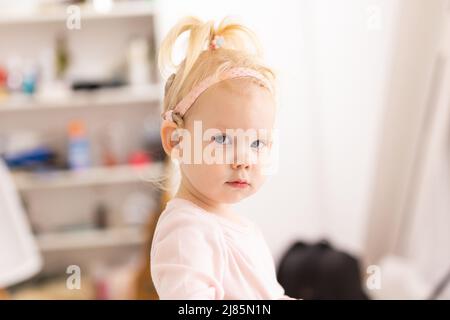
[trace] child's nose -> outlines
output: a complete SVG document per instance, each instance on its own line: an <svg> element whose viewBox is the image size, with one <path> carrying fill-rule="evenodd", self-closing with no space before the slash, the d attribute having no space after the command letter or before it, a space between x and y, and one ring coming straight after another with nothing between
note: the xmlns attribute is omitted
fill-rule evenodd
<svg viewBox="0 0 450 320"><path fill-rule="evenodd" d="M239 169L248 169L250 167L250 163L233 163L232 166L232 168L236 170Z"/></svg>
<svg viewBox="0 0 450 320"><path fill-rule="evenodd" d="M235 153L234 162L233 160L232 167L234 169L246 169L250 168L253 162L252 161L252 155L251 150L248 150L248 148L242 147L241 148L237 148L237 150Z"/></svg>

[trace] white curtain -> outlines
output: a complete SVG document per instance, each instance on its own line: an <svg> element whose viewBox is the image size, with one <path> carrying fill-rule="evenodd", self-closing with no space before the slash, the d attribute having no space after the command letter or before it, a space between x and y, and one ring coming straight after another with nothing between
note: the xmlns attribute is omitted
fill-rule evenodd
<svg viewBox="0 0 450 320"><path fill-rule="evenodd" d="M423 126L423 142L417 147L415 177L416 187L411 191L415 205L411 211L411 220L410 227L399 249L416 264L426 280L434 287L450 272L450 46L449 42L450 32L450 9L445 14L445 26L441 37L440 48L434 64L434 76L430 86L428 104ZM450 282L439 297L450 299Z"/></svg>
<svg viewBox="0 0 450 320"><path fill-rule="evenodd" d="M415 268L414 279L407 280L411 283L419 279L431 290L444 276L450 269L450 96L450 73L449 26L450 14L446 1L437 0L431 1L409 0L403 2L395 45L391 79L388 84L390 92L387 100L375 181L371 212L369 219L366 254L366 264L376 264L388 256L400 257L408 262L408 267ZM440 298L450 298L450 290L446 290Z"/></svg>

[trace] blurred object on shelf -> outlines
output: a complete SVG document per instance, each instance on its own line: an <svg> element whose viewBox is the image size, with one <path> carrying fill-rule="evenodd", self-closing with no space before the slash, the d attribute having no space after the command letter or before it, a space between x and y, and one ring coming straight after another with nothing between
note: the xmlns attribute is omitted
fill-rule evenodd
<svg viewBox="0 0 450 320"><path fill-rule="evenodd" d="M12 93L18 93L21 91L23 79L22 68L23 62L21 58L17 56L15 57L11 57L7 62L7 86L8 90Z"/></svg>
<svg viewBox="0 0 450 320"><path fill-rule="evenodd" d="M53 47L46 47L40 50L38 57L38 63L40 67L40 72L39 76L40 80L40 90L45 90L46 86L53 84L56 80L56 55Z"/></svg>
<svg viewBox="0 0 450 320"><path fill-rule="evenodd" d="M65 105L70 104L72 97L72 93L70 89L65 82L61 81L54 81L54 82L43 84L38 83L38 89L33 97L34 99L31 101L10 101L9 105L9 109L27 109L27 105L28 106L39 108L41 106L50 105L49 108L52 108L52 105L57 104L61 104Z"/></svg>
<svg viewBox="0 0 450 320"><path fill-rule="evenodd" d="M126 129L123 123L119 121L114 121L107 124L105 130L102 130L101 140L102 154L102 161L105 166L110 166L120 164L124 164L126 161L126 157L123 151L125 148L127 140L126 133Z"/></svg>
<svg viewBox="0 0 450 320"><path fill-rule="evenodd" d="M128 77L128 81L131 86L139 87L148 85L151 81L151 68L149 58L149 44L148 40L144 37L136 37L130 40L127 56Z"/></svg>
<svg viewBox="0 0 450 320"><path fill-rule="evenodd" d="M39 55L39 76L37 86L37 90L34 96L36 101L44 101L49 102L57 100L67 100L70 96L70 88L64 80L58 78L57 70L58 70L57 54L54 46L42 49Z"/></svg>
<svg viewBox="0 0 450 320"><path fill-rule="evenodd" d="M53 151L46 147L36 147L36 148L16 154L4 157L7 164L9 168L14 169L29 170L38 171L44 169L53 168L55 163L56 155Z"/></svg>
<svg viewBox="0 0 450 320"><path fill-rule="evenodd" d="M70 63L70 58L67 46L67 40L65 35L59 35L56 40L56 74L57 78L61 80L64 79L67 70Z"/></svg>
<svg viewBox="0 0 450 320"><path fill-rule="evenodd" d="M147 193L140 192L136 192L127 196L124 202L123 209L122 208L124 222L129 225L142 225L149 221L150 216L158 209L158 204L154 198L150 197Z"/></svg>
<svg viewBox="0 0 450 320"><path fill-rule="evenodd" d="M29 62L25 63L22 71L23 75L22 84L22 91L25 95L30 96L34 94L35 93L38 79L38 70L39 68L36 62L32 61L27 61Z"/></svg>
<svg viewBox="0 0 450 320"><path fill-rule="evenodd" d="M7 71L1 64L0 67L0 103L1 103L6 100L7 96Z"/></svg>
<svg viewBox="0 0 450 320"><path fill-rule="evenodd" d="M68 148L68 164L70 169L75 170L83 169L87 168L91 166L90 152L89 147L89 141L86 134L86 131L84 122L80 120L74 120L69 123L68 130L69 137Z"/></svg>
<svg viewBox="0 0 450 320"><path fill-rule="evenodd" d="M157 65L157 52L158 50L156 41L156 37L154 33L153 32L150 36L148 43L149 47L149 56L148 58L150 62L151 76L151 82L156 83L160 82L160 76L159 71Z"/></svg>
<svg viewBox="0 0 450 320"><path fill-rule="evenodd" d="M102 203L100 203L97 207L94 214L94 223L96 228L101 230L102 229L106 229L108 226L108 211L106 205Z"/></svg>
<svg viewBox="0 0 450 320"><path fill-rule="evenodd" d="M23 130L14 132L5 137L1 146L0 152L9 168L14 169L36 171L57 168L57 154L43 143L40 138L35 132Z"/></svg>
<svg viewBox="0 0 450 320"><path fill-rule="evenodd" d="M2 153L9 155L13 155L18 153L25 152L31 149L33 149L42 145L41 137L35 132L27 130L16 130L11 133L5 137L5 141L2 147L3 147Z"/></svg>
<svg viewBox="0 0 450 320"><path fill-rule="evenodd" d="M81 90L91 91L100 89L111 88L115 88L120 87L125 85L127 84L123 81L119 79L113 79L111 80L105 80L101 81L101 80L96 81L92 80L90 81L88 80L84 81L80 80L72 82L72 90L76 91Z"/></svg>
<svg viewBox="0 0 450 320"><path fill-rule="evenodd" d="M44 50L40 55L38 59L29 59L25 60L19 55L9 58L6 62L5 66L0 66L0 102L7 102L11 101L21 103L29 101L29 98L36 95L44 97L57 95L60 96L59 88L65 89L62 84L58 84L55 80L53 63L55 63L54 58L52 54L52 50Z"/></svg>
<svg viewBox="0 0 450 320"><path fill-rule="evenodd" d="M165 157L165 153L162 146L161 142L160 133L160 119L153 117L147 117L144 122L144 133L143 131L145 149L147 150L154 161L162 161Z"/></svg>
<svg viewBox="0 0 450 320"><path fill-rule="evenodd" d="M139 166L148 164L154 161L152 159L151 157L147 152L142 150L138 150L131 153L131 154L128 161L130 165L135 166Z"/></svg>

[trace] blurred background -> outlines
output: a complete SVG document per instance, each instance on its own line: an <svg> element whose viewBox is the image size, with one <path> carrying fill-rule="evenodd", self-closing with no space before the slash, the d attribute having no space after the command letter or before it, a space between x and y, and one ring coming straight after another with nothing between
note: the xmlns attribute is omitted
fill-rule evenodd
<svg viewBox="0 0 450 320"><path fill-rule="evenodd" d="M279 112L277 122L280 135L278 169L259 193L237 205L237 210L259 224L274 256L280 282L291 296L314 299L450 299L450 143L449 72L450 6L448 0L337 0L263 1L99 0L73 1L55 0L0 0L0 237L0 296L17 299L157 299L149 274L149 253L154 224L168 197L147 181L164 173L167 167L159 141L159 121L163 83L156 66L157 46L173 24L182 16L194 15L206 20L220 20L229 14L256 31L264 47L267 63L277 71Z"/></svg>

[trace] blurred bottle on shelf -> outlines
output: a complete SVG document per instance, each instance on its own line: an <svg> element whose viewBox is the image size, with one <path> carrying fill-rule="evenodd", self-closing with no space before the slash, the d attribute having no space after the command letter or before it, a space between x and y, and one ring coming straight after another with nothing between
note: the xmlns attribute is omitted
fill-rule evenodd
<svg viewBox="0 0 450 320"><path fill-rule="evenodd" d="M101 133L102 160L104 166L112 166L126 163L126 155L123 153L126 148L127 138L126 133L126 129L123 123L119 121L112 121L107 124L103 129Z"/></svg>
<svg viewBox="0 0 450 320"><path fill-rule="evenodd" d="M108 211L106 205L102 203L100 203L97 207L94 214L94 224L97 229L106 229L108 225Z"/></svg>
<svg viewBox="0 0 450 320"><path fill-rule="evenodd" d="M69 55L67 47L67 41L65 36L60 35L57 39L56 44L56 72L58 79L62 79L65 77L66 73L69 63Z"/></svg>
<svg viewBox="0 0 450 320"><path fill-rule="evenodd" d="M20 93L22 88L23 79L23 75L21 67L22 67L22 60L18 57L13 57L7 61L7 77L6 82L8 91L11 93Z"/></svg>
<svg viewBox="0 0 450 320"><path fill-rule="evenodd" d="M90 166L91 164L89 146L89 141L87 137L84 123L80 120L74 120L69 123L68 130L69 135L68 152L68 160L69 168L73 170L77 170L86 168Z"/></svg>
<svg viewBox="0 0 450 320"><path fill-rule="evenodd" d="M37 66L33 63L31 62L30 61L24 69L23 74L22 88L22 92L27 95L33 95L35 92L37 84L38 76L38 70Z"/></svg>
<svg viewBox="0 0 450 320"><path fill-rule="evenodd" d="M149 45L149 50L148 54L149 54L148 58L150 62L150 68L151 80L154 84L155 83L159 82L159 73L157 65L157 50L158 50L157 46L155 33L151 33L148 43Z"/></svg>
<svg viewBox="0 0 450 320"><path fill-rule="evenodd" d="M39 72L39 76L37 88L35 95L38 100L45 101L59 100L60 101L68 98L69 94L68 86L61 80L58 81L57 76L57 72L56 51L53 47L44 49L38 54Z"/></svg>
<svg viewBox="0 0 450 320"><path fill-rule="evenodd" d="M127 55L128 79L129 84L134 87L140 87L148 85L150 83L151 75L151 67L149 59L149 43L145 37L135 37L130 41L128 50Z"/></svg>
<svg viewBox="0 0 450 320"><path fill-rule="evenodd" d="M36 99L43 101L64 101L70 97L70 88L66 80L66 75L69 64L70 61L65 38L59 36L54 45L44 48L38 53L37 62L39 66L39 75L35 95Z"/></svg>

